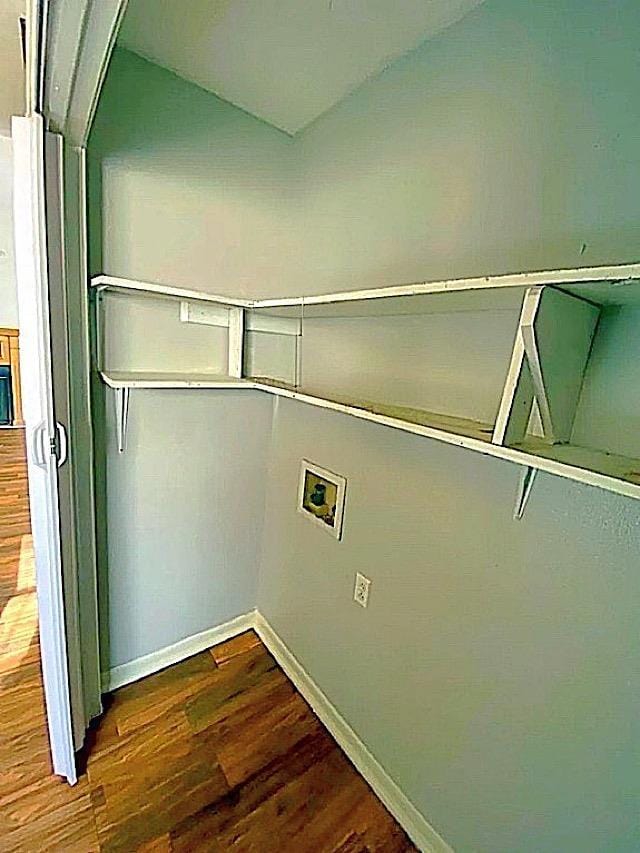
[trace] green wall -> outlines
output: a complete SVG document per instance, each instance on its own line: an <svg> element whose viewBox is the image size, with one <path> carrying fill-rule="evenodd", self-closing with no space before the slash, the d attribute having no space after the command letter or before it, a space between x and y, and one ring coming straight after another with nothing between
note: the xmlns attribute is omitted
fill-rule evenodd
<svg viewBox="0 0 640 853"><path fill-rule="evenodd" d="M457 851L550 853L587 851L630 852L640 848L639 676L640 510L638 503L540 473L522 522L511 519L520 469L514 466L282 400L274 417L258 606L313 677L419 809ZM355 93L301 136L298 156L312 164L305 203L315 224L310 260L319 290L452 276L637 260L640 232L640 104L638 100L640 5L632 3L488 1L464 20ZM577 427L581 433L638 454L638 311L609 321L596 348ZM301 457L348 476L344 541L339 545L296 513L291 506ZM373 579L367 612L350 602L356 570Z"/></svg>

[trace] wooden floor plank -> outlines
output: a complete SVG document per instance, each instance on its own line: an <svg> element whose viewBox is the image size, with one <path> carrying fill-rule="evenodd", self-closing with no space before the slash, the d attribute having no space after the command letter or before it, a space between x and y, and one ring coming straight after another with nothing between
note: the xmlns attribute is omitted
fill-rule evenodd
<svg viewBox="0 0 640 853"><path fill-rule="evenodd" d="M7 853L116 851L120 853L188 853L226 851L253 853L402 853L416 849L347 760L252 630L105 697L105 713L91 728L79 764L80 780L73 788L51 774L40 664L33 550L29 526L27 479L22 430L0 430L0 852Z"/></svg>
<svg viewBox="0 0 640 853"><path fill-rule="evenodd" d="M260 639L254 631L247 631L239 635L214 647L210 651L217 665L222 666L239 655L241 655L253 648L260 645Z"/></svg>

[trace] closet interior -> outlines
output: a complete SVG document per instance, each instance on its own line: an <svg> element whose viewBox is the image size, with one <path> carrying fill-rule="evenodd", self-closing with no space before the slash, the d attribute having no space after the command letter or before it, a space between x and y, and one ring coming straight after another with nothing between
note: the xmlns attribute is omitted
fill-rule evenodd
<svg viewBox="0 0 640 853"><path fill-rule="evenodd" d="M339 715L338 736L365 743L388 785L386 803L425 840L427 818L460 850L528 850L531 815L546 816L531 832L537 850L561 850L569 811L578 848L587 849L600 828L592 807L605 777L627 785L626 745L615 745L596 767L592 746L595 727L613 742L637 720L628 637L637 590L637 516L640 494L640 187L637 168L637 4L622 1L611 14L579 0L412 3L211 3L181 17L177 4L130 0L104 79L87 144L88 273L102 683L116 688L211 646L213 637L255 626L317 686L318 707ZM346 481L342 537L329 537L297 511L301 465L305 461ZM417 43L415 15L454 5L462 16ZM354 580L360 574L372 581L368 608L354 604ZM345 85L319 93L314 62ZM347 81L360 56L376 46L384 56ZM606 806L635 825L635 810L613 799ZM404 47L386 45L403 21Z"/></svg>
<svg viewBox="0 0 640 853"><path fill-rule="evenodd" d="M94 277L100 376L116 395L120 451L124 449L129 391L135 388L254 389L330 409L512 461L634 497L640 497L640 447L624 434L624 411L615 420L619 430L606 432L592 406L604 406L609 415L622 401L607 398L600 361L611 348L624 351L630 323L640 304L640 265L624 264L612 267L548 271L472 279L391 286L367 291L256 300L236 299L106 276ZM155 346L149 349L143 329L153 322ZM136 352L136 341L146 341L142 352Z"/></svg>

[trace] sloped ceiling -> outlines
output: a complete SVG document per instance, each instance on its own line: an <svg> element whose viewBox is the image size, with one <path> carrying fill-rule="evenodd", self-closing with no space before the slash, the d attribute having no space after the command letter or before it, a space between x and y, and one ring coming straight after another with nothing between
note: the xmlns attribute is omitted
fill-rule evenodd
<svg viewBox="0 0 640 853"><path fill-rule="evenodd" d="M20 16L25 14L25 0L0 0L0 134L10 136L11 115L24 115L25 86L19 20Z"/></svg>
<svg viewBox="0 0 640 853"><path fill-rule="evenodd" d="M130 0L119 39L121 45L289 133L295 134L388 64L464 16L483 0L179 0Z"/></svg>

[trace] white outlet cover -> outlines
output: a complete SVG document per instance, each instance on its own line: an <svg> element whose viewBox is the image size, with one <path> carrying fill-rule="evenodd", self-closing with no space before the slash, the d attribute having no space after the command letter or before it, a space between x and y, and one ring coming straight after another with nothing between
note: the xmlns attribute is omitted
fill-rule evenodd
<svg viewBox="0 0 640 853"><path fill-rule="evenodd" d="M359 572L356 573L354 589L354 601L364 608L368 607L368 602L371 580Z"/></svg>

